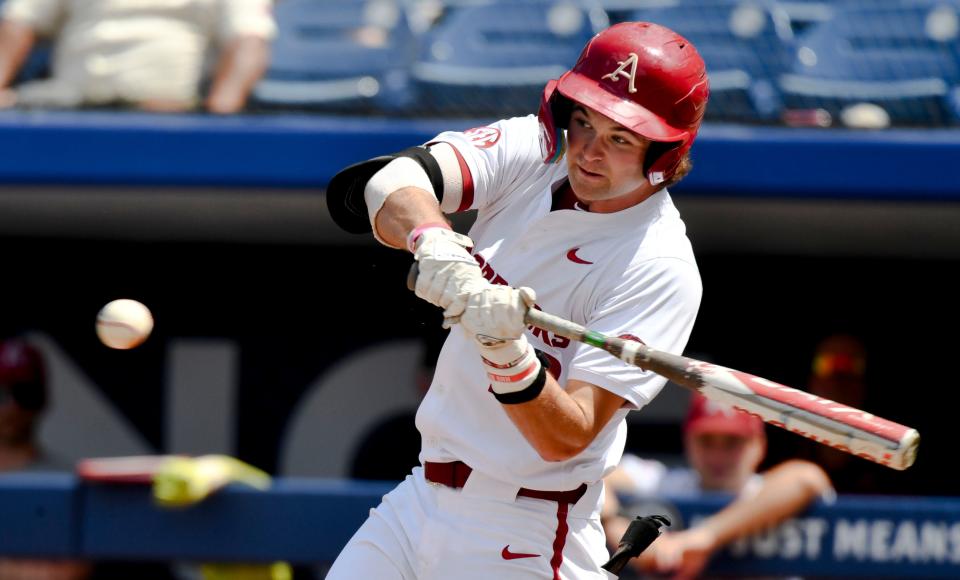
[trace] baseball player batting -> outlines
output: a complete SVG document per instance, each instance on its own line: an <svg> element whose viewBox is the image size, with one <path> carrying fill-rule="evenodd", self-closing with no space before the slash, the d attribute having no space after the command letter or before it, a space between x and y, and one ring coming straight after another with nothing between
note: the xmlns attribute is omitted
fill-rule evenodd
<svg viewBox="0 0 960 580"><path fill-rule="evenodd" d="M469 131L441 133L427 144L348 167L336 175L326 191L331 215L342 228L355 233L371 232L383 245L412 252L419 265L415 294L443 309L449 333L438 360L434 379L417 413L416 424L422 436L421 465L388 494L346 546L327 575L331 579L602 579L614 576L601 566L609 558L599 518L603 476L618 464L625 444L627 412L643 408L663 387L667 379L587 345L539 328L528 329L523 317L529 308L541 309L611 337L641 337L669 353L683 352L701 301L701 280L685 226L666 189L690 171L689 157L709 95L704 62L692 44L669 29L652 23L626 22L607 28L588 43L574 67L545 87L538 115L509 119ZM476 209L477 217L467 237L453 232L443 214Z"/></svg>

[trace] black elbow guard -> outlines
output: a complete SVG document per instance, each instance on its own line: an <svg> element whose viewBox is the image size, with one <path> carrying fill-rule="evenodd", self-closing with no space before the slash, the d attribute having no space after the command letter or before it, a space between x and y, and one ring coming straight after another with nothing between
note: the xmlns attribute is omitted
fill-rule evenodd
<svg viewBox="0 0 960 580"><path fill-rule="evenodd" d="M348 233L369 233L372 229L364 197L365 187L370 178L387 164L400 157L408 157L417 161L426 172L439 200L443 192L443 182L442 173L438 163L426 146L415 146L396 153L378 157L348 166L337 173L330 181L326 190L326 200L329 213L336 224Z"/></svg>

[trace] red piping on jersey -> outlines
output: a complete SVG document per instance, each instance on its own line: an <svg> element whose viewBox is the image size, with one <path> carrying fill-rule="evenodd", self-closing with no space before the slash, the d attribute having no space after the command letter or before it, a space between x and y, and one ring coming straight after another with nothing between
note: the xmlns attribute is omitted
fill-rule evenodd
<svg viewBox="0 0 960 580"><path fill-rule="evenodd" d="M455 153L460 168L462 181L462 189L461 202L456 211L459 212L467 210L472 206L474 199L474 184L470 170L463 157L456 147L451 145Z"/></svg>
<svg viewBox="0 0 960 580"><path fill-rule="evenodd" d="M558 513L557 511L558 525L553 547L553 555L550 563L551 563L553 574L553 580L562 580L560 576L560 569L563 559L562 553L568 531L567 514L568 514L569 504L565 502L558 502Z"/></svg>

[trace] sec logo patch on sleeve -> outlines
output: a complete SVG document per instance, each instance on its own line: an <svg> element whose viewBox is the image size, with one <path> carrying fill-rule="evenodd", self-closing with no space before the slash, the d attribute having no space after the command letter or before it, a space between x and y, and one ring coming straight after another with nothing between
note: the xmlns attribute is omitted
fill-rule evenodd
<svg viewBox="0 0 960 580"><path fill-rule="evenodd" d="M471 141L475 147L482 149L490 148L499 141L501 134L500 130L496 128L487 126L470 128L462 133Z"/></svg>

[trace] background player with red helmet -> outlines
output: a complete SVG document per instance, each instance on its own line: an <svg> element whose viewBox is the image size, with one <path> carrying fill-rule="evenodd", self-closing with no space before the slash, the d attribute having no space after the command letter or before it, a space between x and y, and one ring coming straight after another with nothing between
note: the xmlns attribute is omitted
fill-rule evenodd
<svg viewBox="0 0 960 580"><path fill-rule="evenodd" d="M347 231L371 231L383 245L411 250L419 264L416 295L442 308L450 332L439 357L433 381L415 419L422 437L421 466L385 498L341 553L327 578L605 578L606 542L599 518L604 476L618 463L625 443L627 411L644 407L663 387L665 380L589 347L523 324L524 311L535 306L611 335L638 337L664 351L682 352L691 331L702 293L699 273L683 223L665 188L689 171L688 155L706 106L708 87L703 61L692 45L677 34L656 24L628 22L607 29L588 42L574 68L546 86L539 116L509 119L467 132L443 132L427 145L346 168L332 180L327 192L331 215ZM442 214L476 208L477 216L468 237L453 232Z"/></svg>
<svg viewBox="0 0 960 580"><path fill-rule="evenodd" d="M767 440L763 422L758 418L694 393L683 426L684 450L689 466L669 466L659 461L625 454L620 465L605 478L606 499L602 516L610 545L615 547L632 518L629 512L670 511L663 503L675 498L697 498L710 493L729 494L735 500L709 517L693 522L685 529L675 518L669 531L658 538L633 564L636 571L670 576L674 580L698 577L716 552L731 543L771 527L801 512L816 500L831 501L836 497L829 476L816 463L792 458L776 465L760 474L758 469L766 454ZM633 507L621 508L620 498L630 501Z"/></svg>
<svg viewBox="0 0 960 580"><path fill-rule="evenodd" d="M42 447L37 438L39 423L47 404L47 386L44 360L41 351L22 339L1 337L0 342L0 473L31 471L72 471L73 465L52 455ZM66 560L17 559L0 557L0 579L84 580L90 577L92 568L88 563Z"/></svg>
<svg viewBox="0 0 960 580"><path fill-rule="evenodd" d="M47 389L43 360L39 350L21 339L0 339L0 472L21 470L39 465L44 467L46 459L36 440L36 435L39 419L46 405Z"/></svg>

